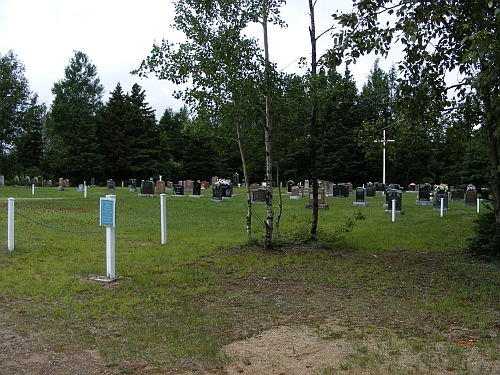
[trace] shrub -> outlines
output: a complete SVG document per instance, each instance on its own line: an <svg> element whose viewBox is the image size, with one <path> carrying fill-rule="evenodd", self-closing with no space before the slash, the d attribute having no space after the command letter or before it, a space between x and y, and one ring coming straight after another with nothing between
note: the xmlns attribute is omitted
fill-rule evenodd
<svg viewBox="0 0 500 375"><path fill-rule="evenodd" d="M483 205L486 209L482 211L474 221L474 230L475 234L466 238L466 244L465 249L474 255L483 255L491 257L495 257L500 255L500 245L499 226L496 222L494 210L490 204Z"/></svg>

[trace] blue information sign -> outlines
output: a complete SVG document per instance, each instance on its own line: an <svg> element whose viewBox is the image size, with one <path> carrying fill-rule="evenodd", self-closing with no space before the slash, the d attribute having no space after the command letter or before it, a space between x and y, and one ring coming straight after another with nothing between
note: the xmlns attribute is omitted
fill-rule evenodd
<svg viewBox="0 0 500 375"><path fill-rule="evenodd" d="M115 227L115 199L104 198L100 198L100 225L103 226L108 226Z"/></svg>

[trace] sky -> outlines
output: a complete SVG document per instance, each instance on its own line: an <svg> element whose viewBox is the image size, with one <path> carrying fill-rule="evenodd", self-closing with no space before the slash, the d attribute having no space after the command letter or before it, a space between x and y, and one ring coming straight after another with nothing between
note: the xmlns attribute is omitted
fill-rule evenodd
<svg viewBox="0 0 500 375"><path fill-rule="evenodd" d="M183 35L171 28L174 12L173 0L142 0L138 2L118 0L88 0L84 1L66 0L0 0L0 54L4 55L12 50L25 67L25 75L33 92L38 94L40 102L45 102L49 108L54 98L51 92L53 84L64 78L64 68L68 65L76 50L86 54L97 68L98 75L105 88L104 101L109 100L109 96L119 81L124 92L129 92L135 82L145 90L146 100L155 111L158 120L168 107L177 112L184 104L171 96L176 86L166 81L160 81L154 76L144 79L130 74L149 54L154 43L166 39L172 42L185 40ZM276 63L279 69L291 73L304 74L298 67L299 57L305 57L310 60L310 44L308 30L310 20L307 0L288 0L281 10L282 19L289 25L285 30L273 26L269 31L270 59ZM317 36L332 25L331 14L339 10L348 12L351 2L346 0L318 0L315 11ZM359 60L357 64L350 67L359 88L365 82L376 57L370 56ZM318 42L318 55L331 46L333 40L325 34ZM380 61L380 67L386 71L398 60L390 59ZM251 28L249 34L255 32L259 38L260 28Z"/></svg>

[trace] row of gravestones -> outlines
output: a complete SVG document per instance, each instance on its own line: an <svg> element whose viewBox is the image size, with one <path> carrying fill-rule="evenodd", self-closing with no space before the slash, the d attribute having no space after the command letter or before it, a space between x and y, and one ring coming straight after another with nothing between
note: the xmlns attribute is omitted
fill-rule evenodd
<svg viewBox="0 0 500 375"><path fill-rule="evenodd" d="M34 177L31 180L29 176L24 177L23 186L25 187L29 187L33 186L36 188L40 187L39 186L39 181L38 177ZM63 188L65 187L69 187L69 180L67 179L60 178L59 180L59 184L58 186ZM53 185L52 180L42 180L42 187L52 187ZM19 187L20 185L20 180L18 176L16 176L15 178L14 176L13 186L15 187Z"/></svg>

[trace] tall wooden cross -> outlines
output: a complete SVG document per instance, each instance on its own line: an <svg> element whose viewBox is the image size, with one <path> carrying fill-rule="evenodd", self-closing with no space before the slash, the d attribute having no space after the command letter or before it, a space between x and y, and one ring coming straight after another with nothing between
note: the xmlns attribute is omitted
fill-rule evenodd
<svg viewBox="0 0 500 375"><path fill-rule="evenodd" d="M386 140L386 131L384 128L383 133L383 139L381 140L375 140L375 142L382 142L383 144L383 183L385 186L386 180L386 143L389 142L395 142L395 140Z"/></svg>

